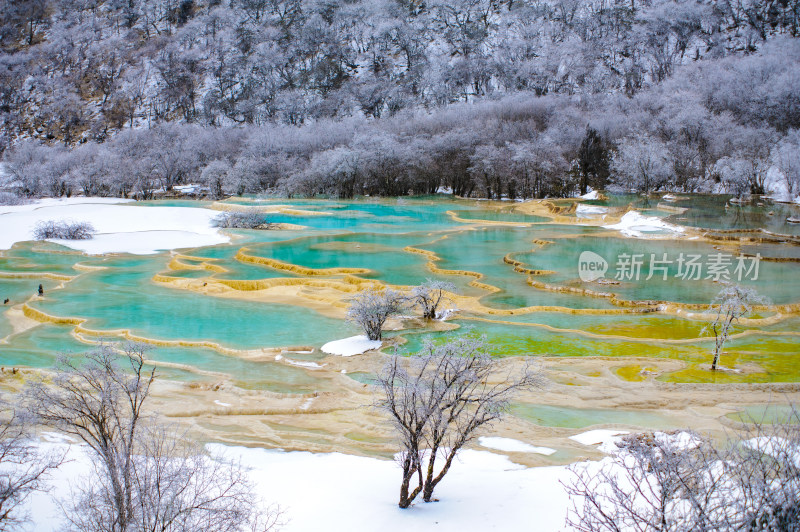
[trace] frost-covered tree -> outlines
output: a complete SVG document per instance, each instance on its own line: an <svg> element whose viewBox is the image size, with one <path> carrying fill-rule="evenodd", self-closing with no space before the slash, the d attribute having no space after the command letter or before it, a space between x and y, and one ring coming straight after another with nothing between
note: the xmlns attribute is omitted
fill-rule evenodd
<svg viewBox="0 0 800 532"><path fill-rule="evenodd" d="M378 290L370 288L360 292L352 299L347 311L347 319L352 322L362 327L369 340L381 340L383 327L388 318L400 311L407 300L399 293L391 289Z"/></svg>
<svg viewBox="0 0 800 532"><path fill-rule="evenodd" d="M412 303L421 310L424 319L436 319L438 315L438 310L441 305L452 301L447 294L457 294L457 288L453 283L428 279L426 282L412 289L411 298Z"/></svg>
<svg viewBox="0 0 800 532"><path fill-rule="evenodd" d="M180 531L204 529L213 532L231 532L247 530L268 530L275 525L274 511L261 511L241 465L210 457L171 429L161 426L144 410L155 378L155 368L148 368L144 357L145 347L130 343L121 354L109 346L103 346L80 357L61 357L53 379L32 383L26 394L29 410L43 423L79 439L87 445L93 466L92 471L80 486L73 486L78 496L64 505L71 529L83 531L122 532L145 530Z"/></svg>
<svg viewBox="0 0 800 532"><path fill-rule="evenodd" d="M18 530L30 517L23 510L25 502L33 492L45 489L47 476L63 462L63 454L45 451L35 441L33 432L34 420L29 416L4 400L0 400L0 531Z"/></svg>
<svg viewBox="0 0 800 532"><path fill-rule="evenodd" d="M214 160L204 167L200 176L200 182L204 184L210 189L212 197L216 199L220 199L224 197L226 187L231 168L229 162L222 160Z"/></svg>
<svg viewBox="0 0 800 532"><path fill-rule="evenodd" d="M583 532L618 532L624 530L637 530L646 532L699 530L708 531L797 531L800 520L800 469L796 460L800 449L800 419L795 405L789 405L787 414L779 414L768 423L747 417L727 441L720 441L688 431L659 432L629 435L622 438L610 452L611 456L599 462L581 462L571 466L572 477L564 483L572 502L567 521L569 528ZM785 408L774 404L766 406L764 410L778 406L779 412Z"/></svg>
<svg viewBox="0 0 800 532"><path fill-rule="evenodd" d="M578 155L579 193L586 195L589 185L596 189L604 189L609 175L609 166L607 150L603 142L601 135L593 128L587 126L586 135L582 141Z"/></svg>
<svg viewBox="0 0 800 532"><path fill-rule="evenodd" d="M656 138L642 135L624 138L618 145L616 152L613 156L611 165L614 183L627 190L634 190L643 194L647 194L664 186L673 174L672 158L665 144Z"/></svg>
<svg viewBox="0 0 800 532"><path fill-rule="evenodd" d="M786 200L792 200L800 194L800 129L795 129L788 132L786 136L773 148L772 155L772 160L782 174L787 193Z"/></svg>
<svg viewBox="0 0 800 532"><path fill-rule="evenodd" d="M760 295L753 289L731 284L726 284L712 302L707 312L713 316L711 323L703 331L710 332L714 335L715 341L711 370L716 370L725 342L728 340L734 324L741 318L747 316L752 310L753 305L769 305L768 299Z"/></svg>
<svg viewBox="0 0 800 532"><path fill-rule="evenodd" d="M617 532L623 530L674 532L690 530L719 530L724 521L724 516L720 511L724 506L724 483L712 466L720 457L712 441L690 432L666 433L660 432L624 436L616 445L611 457L598 462L581 462L571 466L572 477L564 484L572 502L567 521L570 528L583 532Z"/></svg>
<svg viewBox="0 0 800 532"><path fill-rule="evenodd" d="M774 419L768 421L754 419L748 416L743 419L744 428L721 464L730 481L731 495L725 502L727 507L726 524L729 530L795 531L800 530L800 465L797 458L800 453L800 413L794 403L778 409Z"/></svg>
<svg viewBox="0 0 800 532"><path fill-rule="evenodd" d="M715 164L715 170L725 187L726 191L733 194L739 199L751 192L751 184L753 168L751 163L745 159L733 157L724 157Z"/></svg>
<svg viewBox="0 0 800 532"><path fill-rule="evenodd" d="M511 398L520 390L537 385L540 381L539 371L526 362L523 368L503 372L499 361L492 357L484 340L462 337L440 344L426 343L420 352L407 357L394 354L379 376L378 382L382 395L376 404L391 418L401 449L398 459L403 471L398 504L400 508L408 508L420 493L425 502L432 502L434 490L450 469L456 456L476 435L476 431L500 419L506 412Z"/></svg>

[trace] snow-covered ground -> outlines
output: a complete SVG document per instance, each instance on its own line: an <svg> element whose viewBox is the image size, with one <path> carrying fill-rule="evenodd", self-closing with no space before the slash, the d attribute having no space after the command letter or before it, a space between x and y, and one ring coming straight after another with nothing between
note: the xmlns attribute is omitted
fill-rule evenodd
<svg viewBox="0 0 800 532"><path fill-rule="evenodd" d="M646 238L647 234L669 232L676 234L684 233L684 229L678 226L668 223L657 217L647 217L636 211L628 211L620 220L617 224L602 226L605 228L619 230L626 236L638 238Z"/></svg>
<svg viewBox="0 0 800 532"><path fill-rule="evenodd" d="M96 230L94 238L87 240L50 240L67 247L91 254L115 253L151 254L163 250L204 246L228 242L228 238L211 225L211 221L218 213L210 209L185 207L138 206L129 204L130 200L111 198L92 198L75 197L58 199L43 199L29 204L17 206L0 206L0 249L8 249L16 242L34 240L33 233L37 223L44 221L69 221L90 223Z"/></svg>
<svg viewBox="0 0 800 532"><path fill-rule="evenodd" d="M435 492L439 502L425 503L420 500L410 509L402 510L397 507L401 470L394 461L332 453L320 454L223 446L214 444L209 449L232 459L239 459L251 469L250 476L256 485L258 493L266 502L280 504L287 522L283 532L358 531L406 532L410 530L429 530L462 532L469 530L521 531L534 529L541 532L563 530L569 500L559 481L568 478L569 472L562 466L527 468L514 464L505 456L489 452L470 450L463 451ZM52 477L52 493L35 493L29 501L33 521L27 529L38 532L57 530L62 515L53 497L68 497L69 486L90 470L86 446L49 443L50 448L69 449L68 460Z"/></svg>
<svg viewBox="0 0 800 532"><path fill-rule="evenodd" d="M335 453L290 452L209 444L208 448L213 453L242 463L248 467L258 495L267 502L279 504L284 512L284 532L353 531L405 532L409 530L462 532L475 530L526 531L548 532L566 530L565 521L570 502L562 482L568 482L572 475L567 466L527 468L512 462L502 454L468 449L461 452L444 480L437 486L435 495L439 502L425 503L419 500L408 510L400 510L396 504L399 493L400 467L395 461ZM51 493L35 493L28 502L34 520L26 530L49 532L58 529L61 513L55 499L69 496L71 485L91 470L86 446L66 443L62 437L52 433L42 445L47 450L68 450L67 460L50 479ZM617 451L613 444L625 431L593 430L571 437L586 446L602 445L610 454ZM515 439L496 437L479 438L480 446L507 452L542 452L546 450ZM692 446L695 437L687 433L656 433L688 448ZM596 469L614 464L612 456L599 462L586 462L583 468Z"/></svg>
<svg viewBox="0 0 800 532"><path fill-rule="evenodd" d="M329 342L323 345L320 349L325 353L343 356L352 356L362 354L369 350L381 348L382 342L378 340L369 340L365 335L360 335Z"/></svg>

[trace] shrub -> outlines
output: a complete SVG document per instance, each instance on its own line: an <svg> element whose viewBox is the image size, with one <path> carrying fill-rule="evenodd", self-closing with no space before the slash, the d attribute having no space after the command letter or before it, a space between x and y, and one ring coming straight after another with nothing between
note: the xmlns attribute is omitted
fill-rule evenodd
<svg viewBox="0 0 800 532"><path fill-rule="evenodd" d="M21 197L15 194L8 192L0 192L0 205L5 206L10 206L23 205L29 202L26 198Z"/></svg>
<svg viewBox="0 0 800 532"><path fill-rule="evenodd" d="M253 212L223 212L214 219L212 223L214 227L225 228L263 229L270 229L273 224L269 223L263 213Z"/></svg>
<svg viewBox="0 0 800 532"><path fill-rule="evenodd" d="M33 233L36 240L53 239L78 240L92 239L95 232L94 226L87 222L59 221L50 220L37 223Z"/></svg>

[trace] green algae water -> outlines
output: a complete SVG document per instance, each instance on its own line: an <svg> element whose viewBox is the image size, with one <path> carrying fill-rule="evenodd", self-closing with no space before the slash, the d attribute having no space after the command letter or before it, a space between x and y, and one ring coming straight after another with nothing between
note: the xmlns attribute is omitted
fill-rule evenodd
<svg viewBox="0 0 800 532"><path fill-rule="evenodd" d="M645 428L666 428L676 426L675 421L666 416L656 414L626 410L613 410L570 408L522 403L517 403L511 406L511 412L515 415L534 424L547 427L582 429L596 425L603 425L612 424L633 426Z"/></svg>
<svg viewBox="0 0 800 532"><path fill-rule="evenodd" d="M453 330L437 332L426 326L388 332L406 354L417 352L425 341L441 341L456 334L486 335L495 356L607 357L681 360L683 368L646 377L639 362L620 366L615 376L635 382L648 378L669 382L794 382L800 380L798 320L792 306L800 303L799 228L785 219L800 214L796 206L771 203L736 205L719 196L687 196L668 202L621 195L584 203L605 207L616 216L631 208L686 228L687 234L658 233L659 239L629 238L588 217L588 222L568 213L557 223L507 202L480 202L433 196L424 198L349 201L235 198L222 202L245 208L261 208L268 222L291 224L291 229L265 231L231 230L228 244L148 255L87 256L55 244L24 241L0 253L0 297L10 299L7 308L49 322L19 331L19 317L10 310L0 314L0 364L8 366L51 367L58 352L86 350L75 324L117 342L126 334L164 344L150 355L168 378L186 382L222 375L241 388L300 394L322 387L311 369L274 362L247 361L227 351L305 346L313 351L295 359L324 365L323 343L360 333L341 316L355 279L406 288L433 279L453 282L466 303L449 321ZM736 324L722 364L746 369L721 375L706 370L713 339L705 331L704 310L726 280L753 288L784 311L760 310L757 315L769 321ZM607 261L606 282L587 282L580 279L579 258L587 250ZM695 276L682 275L681 257L697 256L705 268ZM615 275L624 257L641 257L638 275ZM213 206L211 202L175 201L141 204L183 207ZM294 292L252 294L263 286L299 286ZM710 272L709 260L725 254L724 274ZM204 292L205 285L228 287L224 293ZM327 271L333 268L358 270L347 274ZM539 409L544 422L556 415ZM350 378L372 382L359 372ZM46 294L35 295L40 282Z"/></svg>

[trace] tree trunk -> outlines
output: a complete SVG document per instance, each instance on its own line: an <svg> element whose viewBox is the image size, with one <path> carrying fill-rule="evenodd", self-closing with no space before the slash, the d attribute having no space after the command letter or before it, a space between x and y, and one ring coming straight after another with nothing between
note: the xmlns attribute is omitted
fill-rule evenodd
<svg viewBox="0 0 800 532"><path fill-rule="evenodd" d="M425 481L423 489L423 500L426 502L431 502L432 497L435 484L433 483L433 479L434 467L436 455L436 451L432 449L430 459L428 463L427 472Z"/></svg>
<svg viewBox="0 0 800 532"><path fill-rule="evenodd" d="M409 493L410 481L416 471L418 473L419 468L411 464L411 459L407 457L404 461L403 466L403 479L400 491L400 497L398 505L401 509L405 509L409 507L421 490L422 486L421 478L419 485L414 490Z"/></svg>
<svg viewBox="0 0 800 532"><path fill-rule="evenodd" d="M426 502L431 502L432 496L435 488L450 469L452 461L460 449L460 445L450 450L447 457L444 465L442 469L436 477L433 477L433 473L432 460L429 466L428 475L424 487L423 500Z"/></svg>

